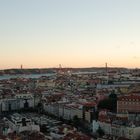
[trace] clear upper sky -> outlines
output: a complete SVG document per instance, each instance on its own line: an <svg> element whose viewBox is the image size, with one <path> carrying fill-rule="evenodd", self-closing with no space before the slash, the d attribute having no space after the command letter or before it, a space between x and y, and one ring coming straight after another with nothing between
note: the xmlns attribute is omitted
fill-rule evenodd
<svg viewBox="0 0 140 140"><path fill-rule="evenodd" d="M140 67L140 0L0 0L0 68L18 68L22 63L24 68L41 67L58 67L59 63L64 67L82 67L103 66L107 61L109 66L139 67Z"/></svg>

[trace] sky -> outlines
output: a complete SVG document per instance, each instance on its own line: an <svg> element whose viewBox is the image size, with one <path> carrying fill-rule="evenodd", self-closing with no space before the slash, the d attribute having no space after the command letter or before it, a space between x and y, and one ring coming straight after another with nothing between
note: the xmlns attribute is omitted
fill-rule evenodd
<svg viewBox="0 0 140 140"><path fill-rule="evenodd" d="M139 68L140 66L140 10L139 6L140 2L139 0L0 0L0 69L13 68L19 68L22 63L24 68L39 68L58 67L60 63L64 67L104 67L107 61L109 67L118 67Z"/></svg>

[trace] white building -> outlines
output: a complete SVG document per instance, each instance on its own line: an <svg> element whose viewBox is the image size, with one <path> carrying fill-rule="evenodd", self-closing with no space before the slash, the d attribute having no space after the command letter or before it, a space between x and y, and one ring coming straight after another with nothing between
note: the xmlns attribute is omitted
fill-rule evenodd
<svg viewBox="0 0 140 140"><path fill-rule="evenodd" d="M92 130L93 134L95 134L99 128L100 126L98 121L94 120L93 121L92 125L93 129Z"/></svg>
<svg viewBox="0 0 140 140"><path fill-rule="evenodd" d="M113 123L111 124L112 123L103 122L99 122L99 125L101 128L105 133L106 134L112 135L115 136L127 138L132 140L136 140L136 139L140 138L140 126L136 126L132 124L133 125L124 125L118 122Z"/></svg>
<svg viewBox="0 0 140 140"><path fill-rule="evenodd" d="M13 98L14 99L4 99L0 100L0 112L13 111L28 108L33 108L34 106L34 99L30 98L32 99L28 99L18 98L17 99Z"/></svg>
<svg viewBox="0 0 140 140"><path fill-rule="evenodd" d="M9 127L13 133L15 131L18 133L25 131L40 131L40 129L39 125L35 125L33 121L32 123L32 120L28 118L24 117L21 115L17 113L16 113L12 115L8 118L5 118L6 123L10 126Z"/></svg>
<svg viewBox="0 0 140 140"><path fill-rule="evenodd" d="M47 105L48 104L44 104L44 110L47 112L56 116L62 117L67 120L71 120L75 117L73 116L76 116L81 119L83 116L83 111L81 105L75 104L67 104L67 105L64 103L54 103Z"/></svg>

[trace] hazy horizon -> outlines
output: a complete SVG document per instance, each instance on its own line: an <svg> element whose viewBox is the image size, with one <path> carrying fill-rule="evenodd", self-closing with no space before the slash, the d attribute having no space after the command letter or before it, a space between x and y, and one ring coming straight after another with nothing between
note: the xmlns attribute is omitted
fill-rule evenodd
<svg viewBox="0 0 140 140"><path fill-rule="evenodd" d="M99 69L102 68L106 68L105 66L99 67L95 67L97 66L93 67L92 66L90 67L62 67L62 70L64 68L65 69L69 68L67 69L71 68L69 69L89 69L92 68L90 69L94 68L92 69L96 68L94 69L99 68ZM22 68L23 70L26 69L24 70L29 69L60 69L59 65L58 67L36 67L28 68L30 67L24 68L25 67ZM107 68L114 68L119 69L119 68L130 69L140 69L140 67L128 68L130 67L118 67L120 66L116 67L115 66L113 67L110 66L110 67ZM6 68L3 69L0 69L0 70L4 70L17 69L21 69L21 67L13 68L15 67L11 68L13 67L9 68L4 69Z"/></svg>
<svg viewBox="0 0 140 140"><path fill-rule="evenodd" d="M4 0L0 2L0 57L1 55L0 64L0 69L19 68L22 63L23 68L47 68L58 67L60 63L64 67L104 67L106 61L109 67L140 68L140 42L139 38L140 34L140 7L139 9L140 1L138 0L119 0L115 1L109 0L48 0L25 0L21 1L17 0Z"/></svg>

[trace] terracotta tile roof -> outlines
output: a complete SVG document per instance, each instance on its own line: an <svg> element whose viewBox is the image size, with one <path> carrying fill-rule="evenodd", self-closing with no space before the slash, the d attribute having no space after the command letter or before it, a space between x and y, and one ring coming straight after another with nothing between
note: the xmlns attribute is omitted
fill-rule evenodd
<svg viewBox="0 0 140 140"><path fill-rule="evenodd" d="M92 139L88 136L77 132L72 132L74 133L69 133L62 139L65 140L73 140L71 139L78 140L90 140Z"/></svg>
<svg viewBox="0 0 140 140"><path fill-rule="evenodd" d="M94 102L84 102L80 104L86 107L92 107L96 106L96 103Z"/></svg>
<svg viewBox="0 0 140 140"><path fill-rule="evenodd" d="M128 95L119 97L118 98L119 101L128 100L139 100L140 102L140 96L135 94L130 94L132 95Z"/></svg>

